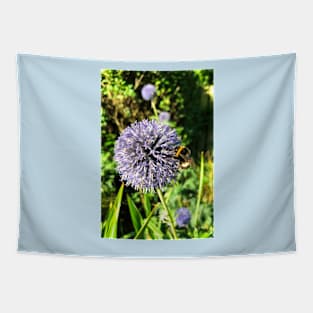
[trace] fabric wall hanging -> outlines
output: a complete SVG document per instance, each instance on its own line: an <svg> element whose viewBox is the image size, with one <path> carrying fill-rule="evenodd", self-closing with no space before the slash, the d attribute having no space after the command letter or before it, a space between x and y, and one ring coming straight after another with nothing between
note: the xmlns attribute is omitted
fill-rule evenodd
<svg viewBox="0 0 313 313"><path fill-rule="evenodd" d="M19 251L27 251L79 255L123 257L186 257L295 251L293 195L294 178L293 159L293 114L295 54L275 56L211 61L149 63L139 62L117 62L24 55L18 55L18 69L20 112L21 191Z"/></svg>

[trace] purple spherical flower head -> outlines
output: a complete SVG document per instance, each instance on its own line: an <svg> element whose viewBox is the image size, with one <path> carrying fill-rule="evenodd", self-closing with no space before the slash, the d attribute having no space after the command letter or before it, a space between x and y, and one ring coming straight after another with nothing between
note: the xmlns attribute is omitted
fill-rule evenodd
<svg viewBox="0 0 313 313"><path fill-rule="evenodd" d="M168 122L170 119L170 113L166 112L161 112L159 115L159 121L162 122Z"/></svg>
<svg viewBox="0 0 313 313"><path fill-rule="evenodd" d="M187 227L189 223L191 218L191 214L188 208L183 207L179 209L176 212L177 217L176 218L176 222L177 226L181 228L183 227Z"/></svg>
<svg viewBox="0 0 313 313"><path fill-rule="evenodd" d="M147 101L149 101L154 97L156 90L155 86L151 84L146 84L146 86L145 84L141 90L141 94L143 99Z"/></svg>
<svg viewBox="0 0 313 313"><path fill-rule="evenodd" d="M177 148L180 144L180 141L175 130L166 125L153 120L144 120L140 122L135 122L122 131L120 136L115 143L114 154L114 159L117 163L117 169L122 179L127 185L132 187L137 190L150 191L166 186L170 181L176 177L179 167L179 161L175 156Z"/></svg>

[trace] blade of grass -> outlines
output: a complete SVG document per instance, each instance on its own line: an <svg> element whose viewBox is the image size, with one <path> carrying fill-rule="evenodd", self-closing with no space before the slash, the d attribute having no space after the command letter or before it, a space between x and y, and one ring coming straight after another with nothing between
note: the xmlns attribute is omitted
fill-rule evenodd
<svg viewBox="0 0 313 313"><path fill-rule="evenodd" d="M144 221L144 222L134 238L134 239L138 239L141 236L148 224L155 211L157 206L154 206L152 210L151 210L149 215Z"/></svg>
<svg viewBox="0 0 313 313"><path fill-rule="evenodd" d="M161 239L163 238L163 234L161 230L159 228L153 221L154 220L151 220L148 226L148 228L152 233L155 239Z"/></svg>
<svg viewBox="0 0 313 313"><path fill-rule="evenodd" d="M134 236L134 232L130 232L132 233L128 233L122 236L123 239L130 239Z"/></svg>
<svg viewBox="0 0 313 313"><path fill-rule="evenodd" d="M173 191L174 187L172 186L168 188L166 193L164 197L166 202L168 202L169 199Z"/></svg>
<svg viewBox="0 0 313 313"><path fill-rule="evenodd" d="M143 219L138 209L133 201L129 195L127 195L127 201L131 218L132 223L134 227L136 233L138 232L143 222Z"/></svg>
<svg viewBox="0 0 313 313"><path fill-rule="evenodd" d="M174 239L178 239L177 236L175 227L174 222L174 220L168 207L164 199L163 194L161 190L157 188L156 190L160 200L163 207L166 211L169 218L170 224L170 226Z"/></svg>
<svg viewBox="0 0 313 313"><path fill-rule="evenodd" d="M106 225L105 220L102 224L101 222L101 237L105 236L104 235L105 227L105 223Z"/></svg>
<svg viewBox="0 0 313 313"><path fill-rule="evenodd" d="M204 154L202 150L201 154L200 163L200 171L199 184L197 200L195 213L194 216L194 222L196 228L198 221L198 220L200 216L200 206L202 195L203 188L204 170Z"/></svg>
<svg viewBox="0 0 313 313"><path fill-rule="evenodd" d="M144 210L145 210L146 218L150 213L151 209L151 205L150 198L149 194L145 193L143 197Z"/></svg>
<svg viewBox="0 0 313 313"><path fill-rule="evenodd" d="M106 222L104 236L106 238L116 238L117 236L118 219L119 215L120 207L121 205L124 188L124 183L122 183L115 200L113 206L108 215Z"/></svg>
<svg viewBox="0 0 313 313"><path fill-rule="evenodd" d="M174 239L172 232L168 229L166 230L166 234L169 238L170 239Z"/></svg>

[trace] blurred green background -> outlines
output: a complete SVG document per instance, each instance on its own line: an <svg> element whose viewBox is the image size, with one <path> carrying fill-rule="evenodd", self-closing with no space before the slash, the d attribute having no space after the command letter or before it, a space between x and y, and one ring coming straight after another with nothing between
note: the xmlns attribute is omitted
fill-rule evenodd
<svg viewBox="0 0 313 313"><path fill-rule="evenodd" d="M156 118L152 109L150 101L143 100L141 96L141 89L146 84L153 84L156 88L156 95L154 99L158 112L169 112L171 117L168 124L176 130L184 145L190 149L192 154L192 166L188 169L180 170L177 179L165 189L165 198L174 218L178 207L186 207L194 214L199 193L200 161L200 155L203 151L204 159L204 176L201 197L199 222L192 218L189 226L181 229L177 228L178 238L205 238L213 236L213 106L214 99L213 90L213 70L175 71L133 71L101 70L101 133L102 139L101 154L101 233L104 238L106 221L114 204L121 183L113 158L114 144L120 133L129 125L135 121ZM153 206L157 206L149 223L140 239L171 239L167 221L156 194L150 193L145 195L129 187L125 187L117 222L116 235L112 238L134 238L138 230L131 215L130 206L134 205L140 219L145 220Z"/></svg>

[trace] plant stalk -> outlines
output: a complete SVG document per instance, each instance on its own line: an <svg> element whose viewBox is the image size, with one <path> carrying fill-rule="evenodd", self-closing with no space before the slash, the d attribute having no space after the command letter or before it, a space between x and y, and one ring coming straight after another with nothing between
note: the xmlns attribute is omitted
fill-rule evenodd
<svg viewBox="0 0 313 313"><path fill-rule="evenodd" d="M156 107L156 103L155 99L157 98L153 98L151 101L151 106L157 120L158 120L158 113Z"/></svg>
<svg viewBox="0 0 313 313"><path fill-rule="evenodd" d="M170 227L174 237L174 239L178 239L177 236L174 223L174 220L168 207L165 202L163 194L161 190L159 189L157 189L157 193L160 199L161 203L163 207L166 211L168 215L170 222Z"/></svg>
<svg viewBox="0 0 313 313"><path fill-rule="evenodd" d="M200 216L200 206L202 195L203 188L204 170L204 154L202 150L201 155L200 168L200 172L199 185L196 207L194 220L195 222L195 226L197 226L198 220Z"/></svg>
<svg viewBox="0 0 313 313"><path fill-rule="evenodd" d="M134 239L138 239L147 226L151 218L152 217L157 206L155 205L150 212L150 213L145 220L141 227L138 231L134 238Z"/></svg>

